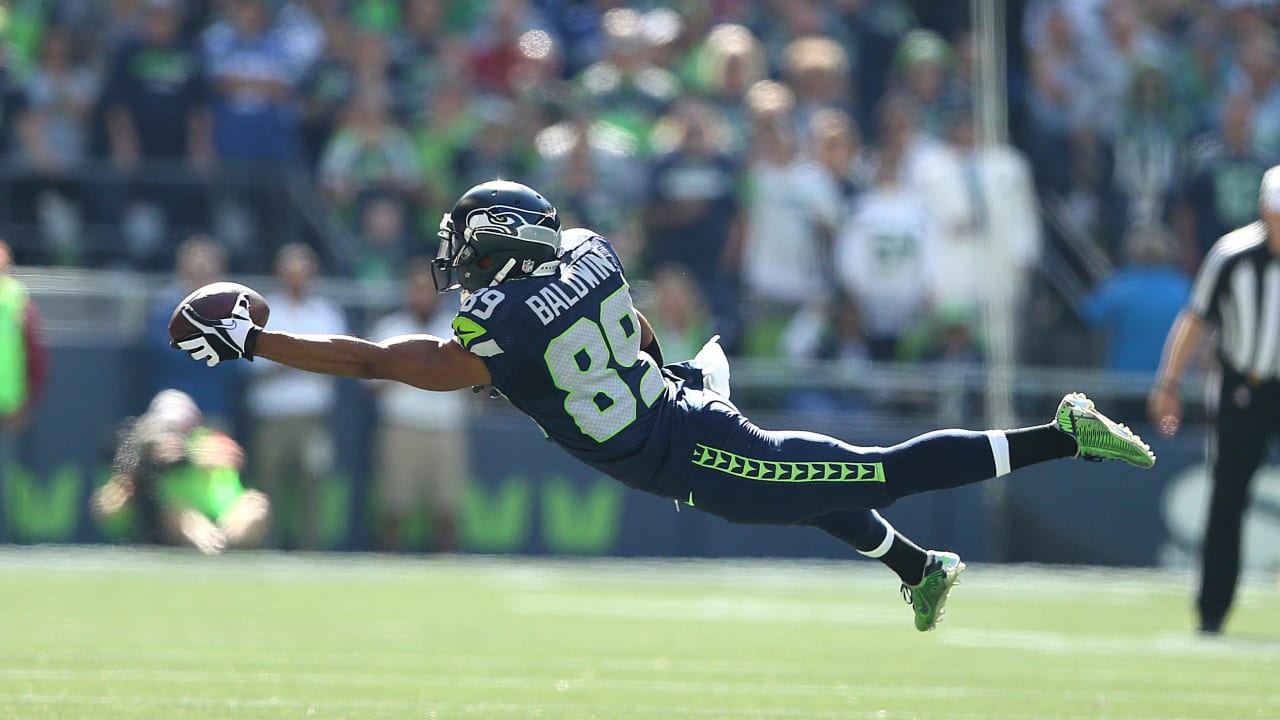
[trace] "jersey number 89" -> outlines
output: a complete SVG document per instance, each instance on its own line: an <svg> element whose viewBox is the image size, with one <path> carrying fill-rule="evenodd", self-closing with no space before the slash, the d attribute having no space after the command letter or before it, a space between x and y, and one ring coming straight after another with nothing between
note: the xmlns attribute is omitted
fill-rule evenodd
<svg viewBox="0 0 1280 720"><path fill-rule="evenodd" d="M638 401L650 407L663 392L664 386L658 369L649 362L640 380L639 400L615 368L609 366L611 360L625 371L640 361L640 326L625 284L601 303L598 323L587 317L580 318L566 331L549 343L545 355L545 361L555 386L566 392L565 408L583 434L599 442L607 441L636 420Z"/></svg>

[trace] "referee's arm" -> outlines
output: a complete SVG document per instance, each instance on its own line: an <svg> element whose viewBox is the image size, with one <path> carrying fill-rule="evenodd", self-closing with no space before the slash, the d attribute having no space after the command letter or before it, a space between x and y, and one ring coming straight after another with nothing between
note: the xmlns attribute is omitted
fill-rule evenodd
<svg viewBox="0 0 1280 720"><path fill-rule="evenodd" d="M1212 300L1221 280L1228 252L1221 239L1209 252L1196 275L1187 304L1177 317L1166 338L1160 366L1148 398L1149 416L1162 434L1168 436L1175 434L1179 428L1182 416L1182 408L1179 396L1179 383L1201 344Z"/></svg>
<svg viewBox="0 0 1280 720"><path fill-rule="evenodd" d="M1182 409L1179 397L1179 384L1199 345L1204 333L1205 320L1202 315L1188 307L1179 314L1166 339L1160 367L1148 398L1148 408L1151 419L1165 436L1177 433L1182 415Z"/></svg>

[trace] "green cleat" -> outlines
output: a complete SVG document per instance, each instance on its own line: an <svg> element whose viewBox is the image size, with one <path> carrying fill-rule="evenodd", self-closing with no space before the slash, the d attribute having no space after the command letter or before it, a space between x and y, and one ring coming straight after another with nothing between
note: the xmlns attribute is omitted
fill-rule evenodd
<svg viewBox="0 0 1280 720"><path fill-rule="evenodd" d="M1140 468L1152 468L1156 459L1149 446L1126 426L1115 422L1096 410L1093 402L1082 393L1070 393L1063 398L1057 412L1057 423L1060 430L1074 437L1078 445L1077 457L1088 461L1119 460Z"/></svg>
<svg viewBox="0 0 1280 720"><path fill-rule="evenodd" d="M948 552L929 551L929 561L926 566L923 578L919 584L911 586L904 583L901 588L904 600L913 606L916 629L923 632L934 628L944 612L944 607L952 588L959 583L959 575L966 567L957 554Z"/></svg>

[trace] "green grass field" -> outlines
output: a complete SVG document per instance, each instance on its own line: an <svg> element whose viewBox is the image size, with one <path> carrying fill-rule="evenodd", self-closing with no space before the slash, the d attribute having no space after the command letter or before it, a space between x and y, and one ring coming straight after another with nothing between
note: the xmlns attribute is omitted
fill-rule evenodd
<svg viewBox="0 0 1280 720"><path fill-rule="evenodd" d="M161 718L523 718L619 720L629 718L1108 718L1280 718L1280 591L1261 577L1247 582L1227 638L1206 641L1191 634L1189 575L974 566L951 598L950 613L935 633L918 634L887 570L865 563L559 561L513 558L411 558L257 555L204 558L179 552L36 548L0 550L0 718L7 720Z"/></svg>

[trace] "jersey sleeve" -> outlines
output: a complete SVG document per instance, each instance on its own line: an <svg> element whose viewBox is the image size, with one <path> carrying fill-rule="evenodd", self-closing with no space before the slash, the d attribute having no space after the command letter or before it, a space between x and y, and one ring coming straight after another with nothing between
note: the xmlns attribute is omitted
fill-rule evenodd
<svg viewBox="0 0 1280 720"><path fill-rule="evenodd" d="M453 335L464 348L482 359L490 372L493 385L500 386L510 377L520 362L519 323L515 313L517 302L514 298L508 298L500 288L487 288L474 293L466 298L452 324Z"/></svg>
<svg viewBox="0 0 1280 720"><path fill-rule="evenodd" d="M570 263L588 253L594 253L610 260L620 271L624 270L621 258L608 240L591 230L584 228L572 228L562 232L561 246L565 252L561 262Z"/></svg>
<svg viewBox="0 0 1280 720"><path fill-rule="evenodd" d="M1188 306L1189 310L1202 318L1208 317L1212 309L1212 300L1217 291L1229 253L1223 240L1219 240L1213 247L1203 262L1195 278Z"/></svg>

